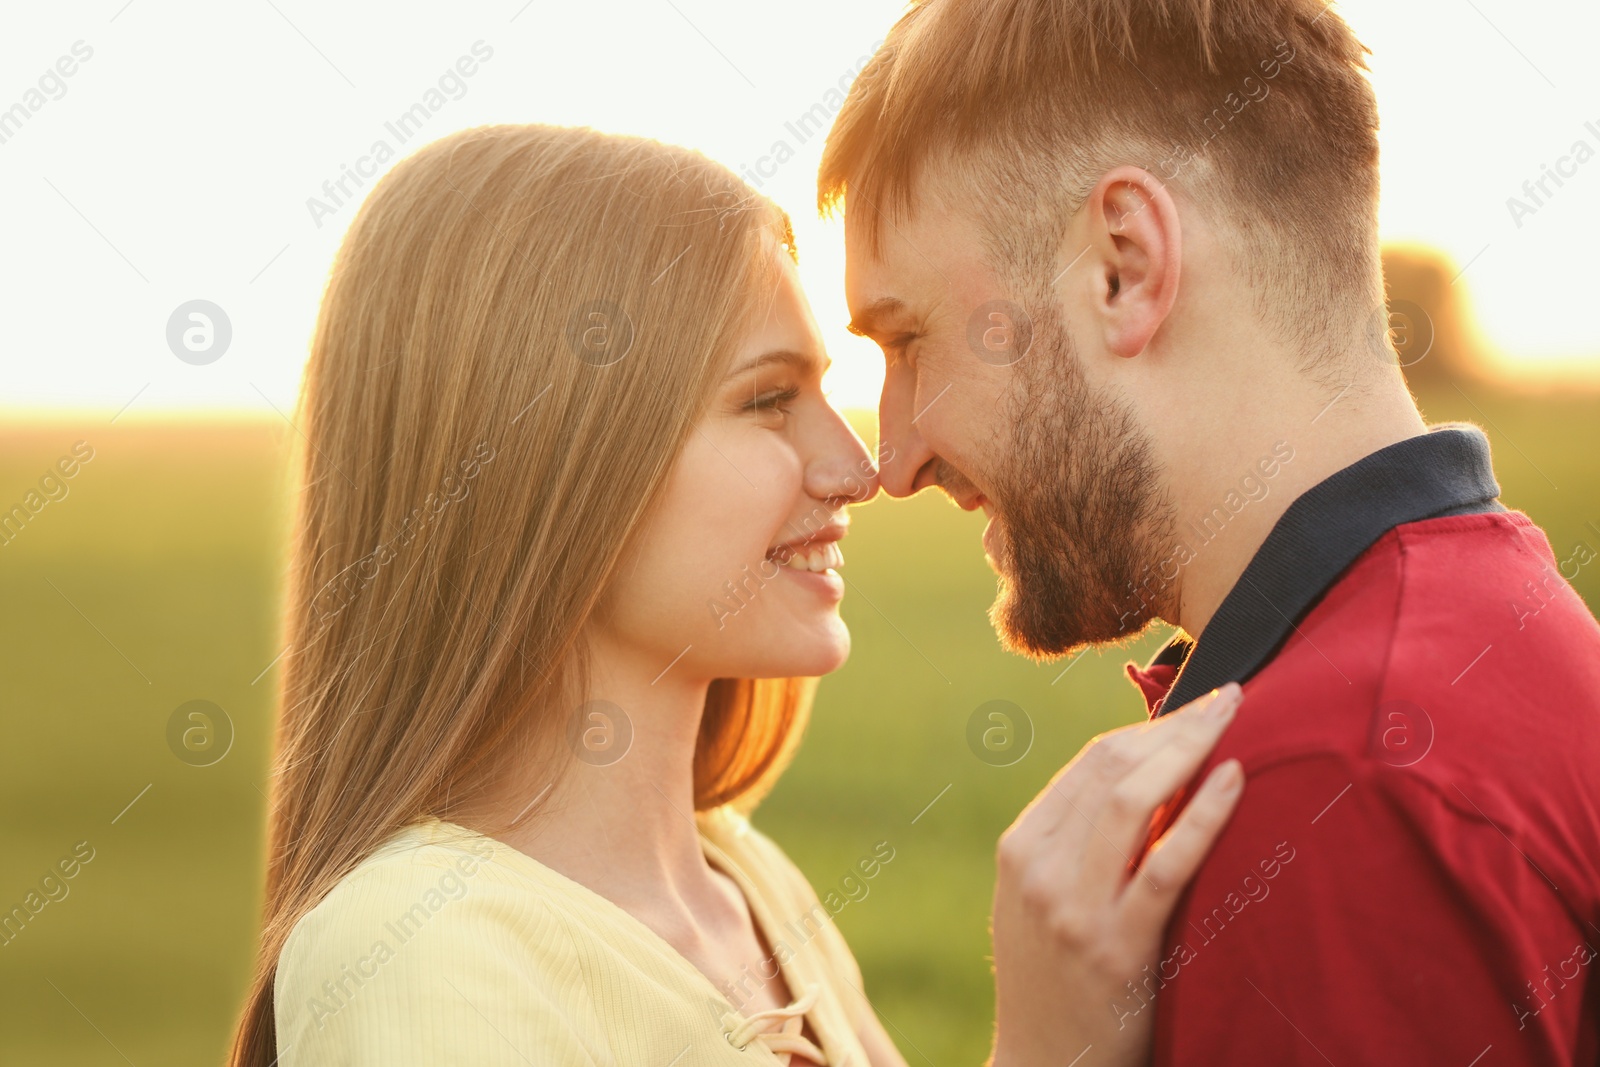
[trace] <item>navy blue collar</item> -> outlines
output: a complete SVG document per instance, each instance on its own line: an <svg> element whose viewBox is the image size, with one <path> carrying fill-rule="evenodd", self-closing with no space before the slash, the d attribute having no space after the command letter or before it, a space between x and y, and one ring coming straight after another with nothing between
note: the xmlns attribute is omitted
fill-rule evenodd
<svg viewBox="0 0 1600 1067"><path fill-rule="evenodd" d="M1396 525L1440 516L1505 511L1493 473L1488 439L1474 425L1454 422L1380 449L1323 480L1295 499L1277 522L1196 641L1175 637L1152 659L1150 666L1165 664L1180 668L1173 686L1157 708L1156 715L1177 707L1229 681L1243 682L1265 665L1301 619L1354 560Z"/></svg>

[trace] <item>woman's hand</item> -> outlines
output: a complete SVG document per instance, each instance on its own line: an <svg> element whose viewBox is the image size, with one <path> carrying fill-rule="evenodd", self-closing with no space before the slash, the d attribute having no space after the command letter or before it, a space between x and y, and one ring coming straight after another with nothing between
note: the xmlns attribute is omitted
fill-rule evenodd
<svg viewBox="0 0 1600 1067"><path fill-rule="evenodd" d="M1140 1064L1148 1061L1154 1012L1127 1013L1128 982L1138 982L1145 967L1157 964L1165 925L1178 898L1227 821L1241 793L1244 778L1238 761L1229 759L1214 769L1177 820L1130 875L1129 869L1146 839L1153 813L1190 781L1230 722L1243 694L1232 682L1168 715L1100 735L1058 774L1000 838L993 927L997 996L997 1030L993 1067L1066 1067L1092 1045L1094 1067Z"/></svg>

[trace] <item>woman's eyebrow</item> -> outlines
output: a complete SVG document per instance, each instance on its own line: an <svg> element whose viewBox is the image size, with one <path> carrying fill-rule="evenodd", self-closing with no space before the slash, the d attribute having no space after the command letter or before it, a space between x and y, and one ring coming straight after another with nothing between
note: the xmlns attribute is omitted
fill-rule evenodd
<svg viewBox="0 0 1600 1067"><path fill-rule="evenodd" d="M820 359L814 354L787 349L780 349L767 352L753 358L730 372L729 378L740 375L775 364L788 364L801 371L814 371L819 374L825 373L832 365L831 359Z"/></svg>

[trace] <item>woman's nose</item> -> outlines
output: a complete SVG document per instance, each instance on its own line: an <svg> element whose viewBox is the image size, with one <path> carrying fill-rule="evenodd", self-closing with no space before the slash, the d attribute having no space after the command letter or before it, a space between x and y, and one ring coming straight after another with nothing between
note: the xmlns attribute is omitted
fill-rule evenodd
<svg viewBox="0 0 1600 1067"><path fill-rule="evenodd" d="M874 497L880 489L877 468L863 448L858 456L834 455L816 458L807 466L805 488L808 494L819 500L844 500L854 503L866 502Z"/></svg>
<svg viewBox="0 0 1600 1067"><path fill-rule="evenodd" d="M816 453L807 464L805 474L805 488L808 494L819 500L846 500L853 503L861 503L872 499L880 489L878 469L866 445L843 418L834 411L829 429Z"/></svg>

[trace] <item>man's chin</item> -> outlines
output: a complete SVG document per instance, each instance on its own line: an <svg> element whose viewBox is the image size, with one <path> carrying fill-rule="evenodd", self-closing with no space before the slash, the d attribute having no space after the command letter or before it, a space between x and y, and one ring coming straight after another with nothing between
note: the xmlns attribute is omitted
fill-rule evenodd
<svg viewBox="0 0 1600 1067"><path fill-rule="evenodd" d="M1055 658L1082 645L1084 641L1060 625L1061 619L1052 619L1046 606L1027 596L996 562L991 561L1000 575L999 590L995 601L989 610L989 618L1002 647L1008 652L1038 660Z"/></svg>
<svg viewBox="0 0 1600 1067"><path fill-rule="evenodd" d="M1040 661L1060 658L1090 646L1120 643L1135 637L1154 621L1153 617L1140 618L1131 630L1128 619L1096 618L1078 609L1086 597L1053 591L1048 595L1033 595L1002 570L998 595L987 614L1002 646L1006 651Z"/></svg>

